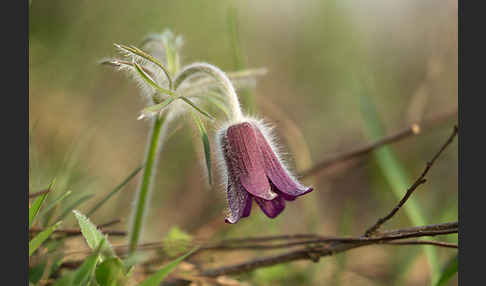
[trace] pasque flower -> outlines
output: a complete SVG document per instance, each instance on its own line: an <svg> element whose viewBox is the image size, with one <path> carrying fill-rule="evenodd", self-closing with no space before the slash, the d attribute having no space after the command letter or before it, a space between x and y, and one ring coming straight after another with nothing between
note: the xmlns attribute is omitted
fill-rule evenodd
<svg viewBox="0 0 486 286"><path fill-rule="evenodd" d="M220 151L225 163L223 168L227 178L227 184L226 188L229 207L229 213L226 219L226 223L236 223L239 219L250 215L253 198L268 217L275 218L284 210L286 201L294 201L297 197L312 191L312 188L301 185L289 172L280 158L269 133L268 127L257 120L247 119L240 123L230 124L222 129L218 135Z"/></svg>
<svg viewBox="0 0 486 286"><path fill-rule="evenodd" d="M154 175L153 170L158 160L159 149L167 131L167 126L181 115L197 112L210 119L207 124L214 122L214 117L200 108L203 103L212 103L227 115L227 121L217 133L216 150L222 164L230 214L226 218L227 223L236 223L240 218L249 216L254 199L268 217L275 218L284 210L286 201L293 201L299 196L311 192L312 188L301 185L290 173L279 156L268 127L261 121L244 116L234 86L235 81L248 79L263 72L255 70L232 74L231 79L221 70L215 66L205 63L194 63L180 67L178 51L182 43L181 38L173 35L169 30L162 34L149 37L142 48L151 54L133 46L115 45L128 59L110 59L103 62L127 71L136 79L150 103L142 112L140 118L153 118L153 126L146 155L147 164L137 194L137 202L134 211L130 241L130 251L134 251L138 243L143 223L143 219ZM211 177L210 148L206 130L198 115L193 117L199 128L203 141L209 180Z"/></svg>

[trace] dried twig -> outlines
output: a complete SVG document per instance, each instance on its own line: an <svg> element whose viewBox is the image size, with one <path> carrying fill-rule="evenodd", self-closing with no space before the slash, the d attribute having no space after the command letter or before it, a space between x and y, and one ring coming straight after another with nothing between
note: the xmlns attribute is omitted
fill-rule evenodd
<svg viewBox="0 0 486 286"><path fill-rule="evenodd" d="M456 136L459 129L455 125L452 133L447 140L440 149L434 156L431 161L427 162L426 167L419 178L413 183L407 191L405 195L399 203L392 210L392 211L382 218L379 218L377 222L372 226L366 230L365 235L366 237L370 236L379 229L381 225L393 217L396 213L406 202L415 190L422 184L426 182L425 177L430 169L437 159L442 153L452 142Z"/></svg>
<svg viewBox="0 0 486 286"><path fill-rule="evenodd" d="M448 248L458 248L458 245L453 243L442 242L425 240L409 240L405 241L390 241L385 243L385 244L394 245L430 245Z"/></svg>
<svg viewBox="0 0 486 286"><path fill-rule="evenodd" d="M214 243L196 240L191 242L183 241L184 247L199 247L199 250L192 255L206 251L230 251L253 250L271 250L334 242L349 243L364 242L383 243L387 243L393 240L416 237L442 235L457 232L458 222L430 225L423 227L406 228L398 230L385 232L383 236L379 237L347 237L325 236L314 234L301 234L287 235L267 236L247 238L229 239ZM163 248L168 245L162 241L146 243L138 245L137 251L148 251ZM125 254L129 246L124 244L122 245L113 245L114 250L120 255ZM87 249L70 252L65 255L70 254L90 253L92 249ZM275 243L275 241L285 241L280 243ZM173 246L177 241L171 243Z"/></svg>
<svg viewBox="0 0 486 286"><path fill-rule="evenodd" d="M106 222L106 223L98 225L98 228L105 228L109 226L111 226L117 224L121 222L121 219L114 219L114 220Z"/></svg>
<svg viewBox="0 0 486 286"><path fill-rule="evenodd" d="M102 229L109 226L120 222L121 220L120 219L116 219L103 224L97 226L97 227L102 233L111 235L116 236L124 236L128 233L126 231L114 230L110 230ZM69 236L76 235L80 235L82 231L78 228L66 228L64 229L57 229L53 232L56 233L61 233L65 234ZM29 229L29 232L35 233L43 231L45 229L38 227L33 227Z"/></svg>
<svg viewBox="0 0 486 286"><path fill-rule="evenodd" d="M210 269L202 271L201 275L212 277L223 275L234 274L250 271L255 269L298 260L310 260L317 262L321 257L328 256L341 252L356 248L373 244L388 244L388 241L414 237L419 237L440 235L454 233L458 233L458 222L448 223L435 225L431 225L383 232L380 237L335 238L323 239L313 241L312 243L318 246L312 246L308 245L304 248L300 248L286 253L277 255L260 258L234 265L222 267L214 269ZM442 246L444 243L433 243L432 245ZM325 243L320 245L319 242Z"/></svg>
<svg viewBox="0 0 486 286"><path fill-rule="evenodd" d="M258 242L272 241L281 240L287 240L308 239L317 238L322 237L316 234L292 234L288 235L283 235L267 236L253 237L241 238L237 238L227 239L221 242L222 243L226 244L237 243Z"/></svg>
<svg viewBox="0 0 486 286"><path fill-rule="evenodd" d="M213 277L221 275L235 274L252 270L261 267L269 266L296 260L308 259L316 261L321 257L332 255L336 253L368 245L410 245L425 244L449 248L457 248L457 245L449 243L434 241L410 240L398 241L403 239L441 235L458 233L458 222L446 223L394 230L384 232L378 237L340 237L312 235L315 238L309 239L310 235L305 234L301 235L275 236L269 236L257 238L224 240L218 243L206 243L200 244L199 250L191 255L192 256L200 253L204 251L219 251L264 250L285 249L298 248L293 251L278 255L265 257L235 265L202 271L201 275L206 276ZM137 251L158 249L164 246L164 242L154 242L140 245ZM273 244L246 244L252 242L258 241L289 240L292 242L288 242ZM114 246L114 250L120 255L124 254L127 250L127 245ZM72 261L63 263L61 267L75 267L80 265L82 261ZM80 253L84 252L89 253L90 249L82 251L71 252L70 254ZM293 241L298 237L297 241Z"/></svg>
<svg viewBox="0 0 486 286"><path fill-rule="evenodd" d="M387 231L378 237L346 237L324 236L315 235L313 239L300 240L291 242L268 244L233 244L232 242L224 241L217 244L202 246L199 251L210 250L248 249L266 249L287 248L295 246L309 245L319 243L327 243L338 242L345 243L368 242L374 242L381 243L393 240L409 238L414 237L431 236L456 233L458 229L458 222L453 222L449 223L446 223L434 225L429 225L420 227L406 228L397 230ZM268 240L271 237L267 237Z"/></svg>
<svg viewBox="0 0 486 286"><path fill-rule="evenodd" d="M56 233L62 233L70 236L75 235L79 235L81 234L81 230L77 228L70 228L68 229L57 229L53 232ZM109 230L99 229L102 233L111 235L116 236L124 236L128 233L126 231L114 230ZM35 233L43 231L43 228L33 227L28 231Z"/></svg>
<svg viewBox="0 0 486 286"><path fill-rule="evenodd" d="M406 138L419 134L424 127L432 127L447 120L456 115L457 112L443 114L420 124L413 124L405 129L384 137L372 143L348 152L334 156L317 164L309 169L304 171L299 174L301 178L304 178L318 174L322 170L357 157L367 154L376 149L382 146L400 141Z"/></svg>

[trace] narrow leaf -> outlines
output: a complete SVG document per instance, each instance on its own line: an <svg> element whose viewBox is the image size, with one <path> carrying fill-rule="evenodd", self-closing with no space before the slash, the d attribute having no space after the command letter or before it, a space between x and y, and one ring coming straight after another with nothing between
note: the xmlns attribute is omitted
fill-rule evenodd
<svg viewBox="0 0 486 286"><path fill-rule="evenodd" d="M164 94L174 95L174 92L170 90L160 87L142 68L138 63L134 62L133 61L133 65L136 69L136 70L143 79L151 86L155 89Z"/></svg>
<svg viewBox="0 0 486 286"><path fill-rule="evenodd" d="M55 224L49 227L38 234L29 242L29 256L31 256L40 245L52 234L57 227L59 227L62 222L60 221Z"/></svg>
<svg viewBox="0 0 486 286"><path fill-rule="evenodd" d="M96 280L100 285L107 286L112 286L123 285L122 282L125 278L125 273L124 266L121 260L117 257L113 257L106 260L99 264L95 271L95 276Z"/></svg>
<svg viewBox="0 0 486 286"><path fill-rule="evenodd" d="M46 198L48 194L48 192L44 194L39 196L33 203L31 207L29 209L29 228L31 227L37 215L42 204Z"/></svg>
<svg viewBox="0 0 486 286"><path fill-rule="evenodd" d="M77 210L72 210L75 216L78 221L82 234L90 248L94 250L102 241L107 239L88 218ZM114 252L111 246L107 240L105 246L102 252L107 254L107 256L115 256Z"/></svg>
<svg viewBox="0 0 486 286"><path fill-rule="evenodd" d="M45 260L41 262L34 266L29 268L29 274L28 279L29 277L29 282L35 285L39 282L46 269L47 264L47 260Z"/></svg>
<svg viewBox="0 0 486 286"><path fill-rule="evenodd" d="M71 211L86 201L94 196L94 194L88 194L86 195L81 197L70 205L64 209L64 210L59 217L58 220L60 220L64 219L67 215L71 213Z"/></svg>
<svg viewBox="0 0 486 286"><path fill-rule="evenodd" d="M139 56L153 63L161 68L164 72L170 84L171 86L172 84L172 80L169 73L168 69L154 57L138 48L134 46L127 46L119 44L115 44L116 47L120 49L124 50Z"/></svg>
<svg viewBox="0 0 486 286"><path fill-rule="evenodd" d="M203 123L202 122L198 115L194 116L193 115L194 120L196 123L200 132L203 145L205 154L206 165L207 169L208 175L209 184L211 185L212 183L211 162L211 153L208 135Z"/></svg>
<svg viewBox="0 0 486 286"><path fill-rule="evenodd" d="M139 286L158 286L177 266L182 261L197 250L197 248L194 248L194 249L182 256L169 263L161 269L138 285Z"/></svg>
<svg viewBox="0 0 486 286"><path fill-rule="evenodd" d="M72 192L73 191L69 190L59 196L52 202L45 207L40 213L41 215L47 213L59 203L71 194Z"/></svg>
<svg viewBox="0 0 486 286"><path fill-rule="evenodd" d="M178 97L180 98L185 102L191 106L200 113L205 116L211 120L215 119L210 115L210 114L206 112L201 109L191 101L187 98L183 96Z"/></svg>
<svg viewBox="0 0 486 286"><path fill-rule="evenodd" d="M133 178L137 175L139 171L143 169L143 165L142 165L138 167L132 172L117 186L107 195L99 202L87 213L87 217L89 217L105 203L113 196L118 192Z"/></svg>
<svg viewBox="0 0 486 286"><path fill-rule="evenodd" d="M441 286L446 284L458 271L458 256L456 255L455 257L448 262L439 279L436 285L437 286Z"/></svg>
<svg viewBox="0 0 486 286"><path fill-rule="evenodd" d="M178 99L178 97L169 97L162 102L162 103L150 106L142 110L142 115L137 119L141 119L145 117L161 111L176 99Z"/></svg>
<svg viewBox="0 0 486 286"><path fill-rule="evenodd" d="M104 239L97 248L95 252L89 256L84 260L83 264L74 271L66 274L64 276L57 280L54 286L83 286L87 285L94 273L97 263L99 259L101 247L102 247L105 241Z"/></svg>
<svg viewBox="0 0 486 286"><path fill-rule="evenodd" d="M94 274L97 262L99 261L101 249L105 246L103 245L107 242L104 238L103 240L101 240L94 253L87 258L82 265L78 268L73 276L73 285L87 285L91 278Z"/></svg>

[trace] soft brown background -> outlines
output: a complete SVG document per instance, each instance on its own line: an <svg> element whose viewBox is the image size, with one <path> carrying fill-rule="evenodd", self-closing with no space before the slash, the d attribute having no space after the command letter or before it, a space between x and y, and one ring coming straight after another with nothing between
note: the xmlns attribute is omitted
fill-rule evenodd
<svg viewBox="0 0 486 286"><path fill-rule="evenodd" d="M30 175L31 192L46 187L54 176L57 180L57 192L73 190L72 201L87 193L96 195L79 209L86 210L121 181L143 160L148 124L136 119L144 103L135 84L128 77L96 63L102 58L117 55L112 43L139 44L145 35L169 28L184 37L183 62L205 61L216 65L227 71L235 70L236 64L228 24L228 9L232 4L237 10L241 47L247 67L266 67L270 72L259 81L252 93L256 98L258 114L274 122L284 148L289 152L292 166L300 171L323 159L369 142L357 95L364 87L356 83L356 78L373 78L373 91L365 91L376 105L387 135L420 120L457 110L458 81L457 1L383 1L319 1L315 0L233 1L33 1L30 13L29 115L31 132ZM202 148L196 134L187 121L165 145L157 173L157 184L152 197L144 241L160 240L173 225L206 239L228 236L246 236L283 233L315 232L331 235L358 235L397 201L373 156L366 156L356 165L336 168L304 182L315 186L315 191L288 205L287 209L275 220L266 219L254 206L254 214L236 225L224 225L225 196L221 187L207 187L203 162L198 162ZM258 285L328 285L338 285L424 285L430 277L422 248L413 247L372 246L322 260L317 264L303 262L256 272L243 278ZM430 173L428 183L414 195L429 224L457 220L457 142L454 142ZM456 119L452 118L444 124L390 147L412 182L448 135ZM126 228L138 176L125 189L107 203L93 218L97 224L120 217L124 221L118 228ZM386 227L390 228L411 226L406 214L401 211ZM241 255L215 256L228 264L256 254L246 253ZM438 249L441 266L455 254L455 250ZM72 217L66 223L75 225Z"/></svg>

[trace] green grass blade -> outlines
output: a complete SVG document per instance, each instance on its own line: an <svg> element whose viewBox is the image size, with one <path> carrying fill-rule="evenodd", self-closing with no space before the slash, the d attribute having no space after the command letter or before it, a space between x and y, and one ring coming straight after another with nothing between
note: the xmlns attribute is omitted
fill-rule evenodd
<svg viewBox="0 0 486 286"><path fill-rule="evenodd" d="M193 115L193 118L200 132L201 138L203 145L205 154L205 158L208 175L209 184L211 185L212 183L211 162L211 153L208 135L203 123L202 122L198 115Z"/></svg>
<svg viewBox="0 0 486 286"><path fill-rule="evenodd" d="M118 185L107 195L99 202L89 211L88 211L86 216L89 217L113 196L117 193L132 179L143 169L143 165L142 165L138 167L133 171Z"/></svg>
<svg viewBox="0 0 486 286"><path fill-rule="evenodd" d="M71 192L73 191L69 190L59 196L52 202L45 207L40 213L40 215L42 215L46 214L52 209L59 203L71 194L73 193Z"/></svg>
<svg viewBox="0 0 486 286"><path fill-rule="evenodd" d="M38 247L52 234L57 227L59 227L62 222L60 221L55 224L49 227L38 234L29 242L29 257L33 254Z"/></svg>
<svg viewBox="0 0 486 286"><path fill-rule="evenodd" d="M437 286L442 286L446 284L458 271L458 256L456 255L455 257L448 262L443 271L436 285Z"/></svg>
<svg viewBox="0 0 486 286"><path fill-rule="evenodd" d="M151 276L140 283L138 286L158 286L177 266L182 261L197 250L197 248L195 248L182 256L169 263L161 269Z"/></svg>
<svg viewBox="0 0 486 286"><path fill-rule="evenodd" d="M401 200L412 181L397 157L393 152L391 147L384 146L372 152L375 158L379 167L397 200ZM385 135L384 128L373 99L367 94L361 91L357 91L359 95L359 100L361 112L369 137L373 140L377 140ZM403 207L404 211L411 221L413 225L421 226L427 223L418 204L414 197L410 197L406 204ZM436 249L432 246L423 246L431 270L432 284L437 281L438 269L438 259Z"/></svg>
<svg viewBox="0 0 486 286"><path fill-rule="evenodd" d="M174 92L170 90L160 87L142 68L138 63L134 62L133 61L133 66L134 66L136 70L145 82L151 86L156 90L164 94L174 95Z"/></svg>
<svg viewBox="0 0 486 286"><path fill-rule="evenodd" d="M214 120L214 117L213 117L208 113L204 111L201 109L190 100L186 97L182 96L178 97L180 98L185 102L191 106L197 111L208 118L208 119L213 120Z"/></svg>
<svg viewBox="0 0 486 286"><path fill-rule="evenodd" d="M237 70L245 69L246 67L241 46L238 23L237 10L233 2L228 9L228 21L229 35L231 40L231 44L233 51L234 64ZM255 101L253 94L247 89L242 89L239 94L243 105L250 113L255 111L256 108Z"/></svg>
<svg viewBox="0 0 486 286"><path fill-rule="evenodd" d="M104 248L102 249L103 253L109 256L115 256L114 252L112 247L101 232L97 228L87 217L77 210L72 210L77 220L81 230L82 234L90 248L95 250L102 241L106 240Z"/></svg>
<svg viewBox="0 0 486 286"><path fill-rule="evenodd" d="M31 227L38 213L40 208L42 205L48 194L48 192L44 194L39 196L32 204L32 205L29 209L29 228Z"/></svg>
<svg viewBox="0 0 486 286"><path fill-rule="evenodd" d="M70 205L63 211L57 220L60 220L64 219L67 215L71 213L71 211L80 205L94 196L94 194L88 194L81 197Z"/></svg>

